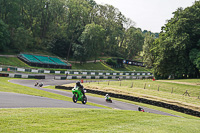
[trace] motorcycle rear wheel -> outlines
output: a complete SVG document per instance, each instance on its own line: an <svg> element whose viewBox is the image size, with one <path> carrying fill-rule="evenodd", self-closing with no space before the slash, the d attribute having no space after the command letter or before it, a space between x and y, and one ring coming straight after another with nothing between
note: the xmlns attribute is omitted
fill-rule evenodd
<svg viewBox="0 0 200 133"><path fill-rule="evenodd" d="M88 97L84 96L82 102L82 104L86 104L87 102L87 98Z"/></svg>

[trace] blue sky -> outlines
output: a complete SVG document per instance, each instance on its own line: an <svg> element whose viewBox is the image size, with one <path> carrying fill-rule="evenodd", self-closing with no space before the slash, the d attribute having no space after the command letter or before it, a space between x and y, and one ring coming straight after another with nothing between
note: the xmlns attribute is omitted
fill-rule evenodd
<svg viewBox="0 0 200 133"><path fill-rule="evenodd" d="M108 4L112 5L117 8L128 18L129 18L135 22L136 24L135 26L140 28L143 30L148 30L154 32L159 32L161 31L161 27L165 25L163 24L166 24L166 20L168 20L173 17L173 12L176 11L177 8L181 7L185 8L189 6L192 6L195 1L195 0L94 0L99 4L103 4L101 5Z"/></svg>

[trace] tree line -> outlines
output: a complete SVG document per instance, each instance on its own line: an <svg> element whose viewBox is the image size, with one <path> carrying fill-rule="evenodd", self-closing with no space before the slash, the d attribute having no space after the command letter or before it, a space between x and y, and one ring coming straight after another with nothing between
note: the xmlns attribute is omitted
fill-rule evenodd
<svg viewBox="0 0 200 133"><path fill-rule="evenodd" d="M193 5L184 9L179 7L173 14L174 16L163 26L160 35L159 33L159 38L155 38L152 34L146 34L144 42L143 51L143 55L144 61L147 66L152 68L154 75L158 78L168 78L170 74L172 78L183 78L200 77L199 69L200 71L200 1L196 1Z"/></svg>
<svg viewBox="0 0 200 133"><path fill-rule="evenodd" d="M72 57L79 61L83 62L92 57L96 60L98 56L103 55L122 57L128 59L132 59L142 50L145 36L141 29L134 27L135 23L131 20L127 18L116 8L111 5L99 5L93 0L0 0L0 52L12 51L17 53L21 52L38 51L49 51L61 57L67 58Z"/></svg>

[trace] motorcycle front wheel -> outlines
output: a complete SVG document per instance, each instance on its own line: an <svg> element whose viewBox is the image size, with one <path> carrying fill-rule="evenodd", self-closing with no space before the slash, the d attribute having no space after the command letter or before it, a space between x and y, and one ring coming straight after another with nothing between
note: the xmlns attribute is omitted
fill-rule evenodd
<svg viewBox="0 0 200 133"><path fill-rule="evenodd" d="M76 103L78 99L75 94L74 96L73 94L73 97L72 98L74 103Z"/></svg>

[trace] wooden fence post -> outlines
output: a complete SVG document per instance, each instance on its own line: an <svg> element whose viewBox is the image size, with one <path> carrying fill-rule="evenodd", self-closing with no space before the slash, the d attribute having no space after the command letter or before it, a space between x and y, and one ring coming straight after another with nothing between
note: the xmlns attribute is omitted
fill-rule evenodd
<svg viewBox="0 0 200 133"><path fill-rule="evenodd" d="M145 82L144 88L145 90L146 84Z"/></svg>
<svg viewBox="0 0 200 133"><path fill-rule="evenodd" d="M173 86L172 88L171 95L173 92Z"/></svg>
<svg viewBox="0 0 200 133"><path fill-rule="evenodd" d="M131 87L132 89L133 87L133 81Z"/></svg>
<svg viewBox="0 0 200 133"><path fill-rule="evenodd" d="M158 86L158 92L159 90L159 84Z"/></svg>

